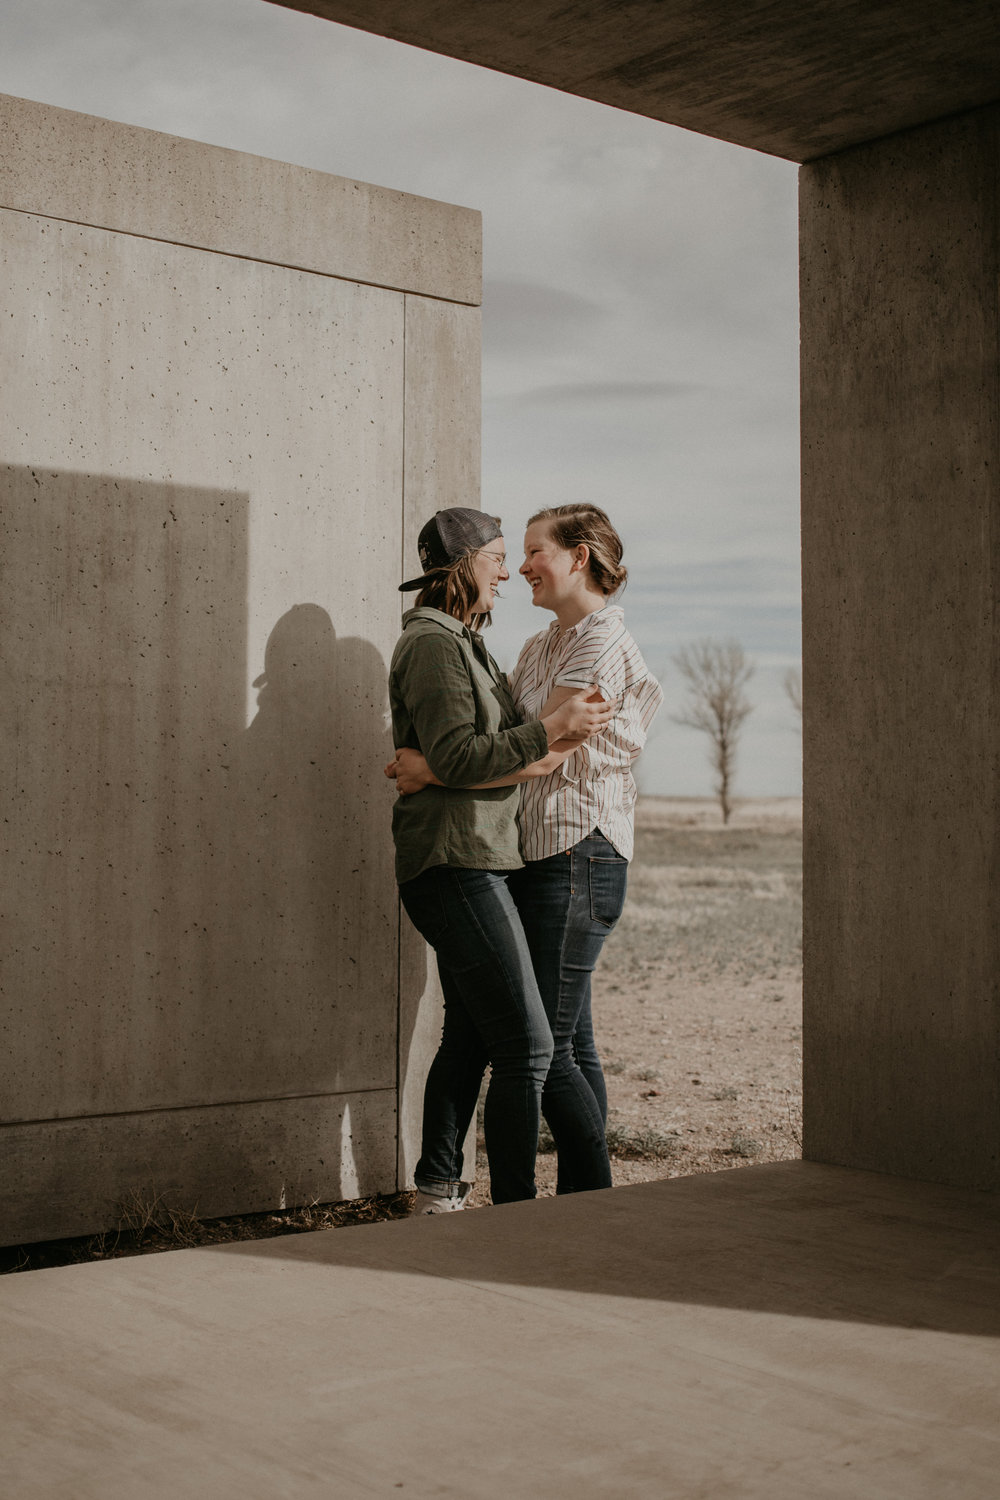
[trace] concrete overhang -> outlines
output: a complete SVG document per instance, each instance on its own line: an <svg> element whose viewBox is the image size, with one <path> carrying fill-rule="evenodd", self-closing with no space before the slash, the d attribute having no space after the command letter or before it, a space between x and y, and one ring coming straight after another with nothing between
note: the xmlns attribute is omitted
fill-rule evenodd
<svg viewBox="0 0 1000 1500"><path fill-rule="evenodd" d="M270 0L350 26L481 65L800 163L1000 98L1000 2L994 0L778 0L528 0Z"/></svg>

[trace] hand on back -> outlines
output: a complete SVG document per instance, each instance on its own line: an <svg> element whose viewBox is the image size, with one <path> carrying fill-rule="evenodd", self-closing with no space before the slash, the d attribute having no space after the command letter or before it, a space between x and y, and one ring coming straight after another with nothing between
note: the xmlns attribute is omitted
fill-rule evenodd
<svg viewBox="0 0 1000 1500"><path fill-rule="evenodd" d="M395 751L395 758L384 767L384 775L395 780L397 793L401 795L410 795L421 790L433 780L430 769L423 755L415 749L404 747Z"/></svg>

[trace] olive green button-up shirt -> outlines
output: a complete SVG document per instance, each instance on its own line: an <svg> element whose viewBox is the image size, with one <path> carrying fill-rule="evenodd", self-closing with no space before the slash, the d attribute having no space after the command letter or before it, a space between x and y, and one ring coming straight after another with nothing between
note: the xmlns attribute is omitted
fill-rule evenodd
<svg viewBox="0 0 1000 1500"><path fill-rule="evenodd" d="M391 664L389 686L394 745L420 750L443 786L428 786L416 794L397 798L393 814L397 880L402 883L437 865L498 870L521 868L516 819L519 803L519 786L473 789L475 784L506 777L546 755L548 746L546 731L538 718L522 725L505 676L497 667L480 636L447 613L422 606L406 612Z"/></svg>

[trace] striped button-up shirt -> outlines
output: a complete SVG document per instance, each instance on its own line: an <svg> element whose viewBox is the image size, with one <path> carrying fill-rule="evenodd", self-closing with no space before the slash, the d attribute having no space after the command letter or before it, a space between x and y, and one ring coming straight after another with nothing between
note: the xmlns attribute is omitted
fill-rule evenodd
<svg viewBox="0 0 1000 1500"><path fill-rule="evenodd" d="M533 861L563 852L598 828L624 859L631 859L634 845L633 823L636 788L631 766L644 745L648 728L662 701L662 692L625 625L621 607L609 604L563 632L557 622L525 643L510 683L522 717L534 720L554 687L584 688L596 684L605 700L616 702L616 712L607 727L575 750L554 773L524 783L519 818L523 858Z"/></svg>

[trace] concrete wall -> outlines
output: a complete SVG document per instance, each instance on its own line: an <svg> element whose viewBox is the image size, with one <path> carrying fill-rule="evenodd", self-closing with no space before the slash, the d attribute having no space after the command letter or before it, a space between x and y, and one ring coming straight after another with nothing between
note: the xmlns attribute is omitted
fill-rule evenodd
<svg viewBox="0 0 1000 1500"><path fill-rule="evenodd" d="M398 627L400 571L413 562L412 521L439 505L476 502L478 482L479 215L464 210L25 102L0 100L0 295L2 391L0 610L3 625L4 937L0 1241L7 1243L108 1228L129 1189L210 1215L392 1189L413 1163L414 1089L401 1126L397 1099L436 1030L423 950L407 951L400 991L400 927L392 867L385 670Z"/></svg>
<svg viewBox="0 0 1000 1500"><path fill-rule="evenodd" d="M1000 557L997 183L1000 164L1000 111L992 107L902 134L811 165L802 172L804 675L806 718L805 1152L809 1158L981 1188L1000 1189L1000 937L997 588Z"/></svg>

